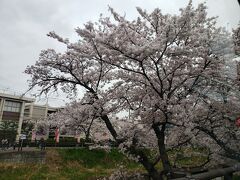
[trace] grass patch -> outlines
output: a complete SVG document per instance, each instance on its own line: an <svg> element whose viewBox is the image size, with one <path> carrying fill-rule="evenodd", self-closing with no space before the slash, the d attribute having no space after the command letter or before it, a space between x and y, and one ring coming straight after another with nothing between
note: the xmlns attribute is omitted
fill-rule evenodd
<svg viewBox="0 0 240 180"><path fill-rule="evenodd" d="M73 180L77 179L82 180L92 180L108 176L114 171L119 168L119 165L124 165L124 167L130 171L143 171L143 167L137 163L127 159L123 154L114 149L108 152L101 150L89 150L85 148L79 149L47 149L46 160L46 164L30 163L21 164L9 163L0 163L0 180L40 180L44 179L59 180Z"/></svg>
<svg viewBox="0 0 240 180"><path fill-rule="evenodd" d="M3 180L15 180L36 179L44 179L48 178L46 176L48 171L48 167L46 165L40 164L15 164L1 163L0 166L0 179Z"/></svg>
<svg viewBox="0 0 240 180"><path fill-rule="evenodd" d="M144 168L139 164L135 162L130 160L116 149L112 149L111 151L107 152L103 150L89 150L85 148L79 149L47 149L46 158L46 164L30 163L21 164L9 163L0 163L0 180L41 180L45 179L58 180L73 180L77 179L82 180L93 180L97 179L101 177L107 177L121 165L130 172L145 172ZM193 151L187 148L182 151L169 151L169 158L173 161L176 157L177 153L183 153L182 157L178 157L177 164L183 167L187 167L200 164L207 158L201 155L206 153L202 150L197 149ZM152 150L144 150L153 161L156 151ZM161 161L157 165L158 170L162 168ZM235 179L239 178L239 176L236 176Z"/></svg>
<svg viewBox="0 0 240 180"><path fill-rule="evenodd" d="M105 169L113 169L118 167L118 165L123 164L128 168L138 168L143 167L137 163L130 160L116 149L112 149L111 151L107 152L103 150L96 149L90 150L84 148L82 149L69 149L63 150L65 149L59 149L58 151L61 156L62 157L64 162L67 162L76 161L84 167L86 168L90 168L97 167Z"/></svg>

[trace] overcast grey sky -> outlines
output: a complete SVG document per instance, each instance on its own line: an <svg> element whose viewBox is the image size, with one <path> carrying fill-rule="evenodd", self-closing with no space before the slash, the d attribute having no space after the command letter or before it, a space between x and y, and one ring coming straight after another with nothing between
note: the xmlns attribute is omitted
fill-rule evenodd
<svg viewBox="0 0 240 180"><path fill-rule="evenodd" d="M29 77L23 73L27 65L31 65L35 63L41 50L43 49L52 48L62 51L63 47L58 43L52 39L47 37L46 35L49 31L53 31L62 36L74 40L78 39L73 29L79 26L81 26L88 21L97 21L100 13L104 15L109 15L108 8L108 4L121 14L126 14L127 19L132 19L137 16L137 12L135 8L138 6L149 11L150 11L157 7L161 8L163 13L178 13L178 9L187 5L188 0L172 0L168 1L164 0L83 0L0 0L0 33L1 37L0 42L0 92L19 93L23 93L27 88L27 80ZM240 7L237 2L237 0L208 0L206 1L208 8L209 16L219 16L218 23L219 25L224 26L229 30L237 26L240 20ZM62 100L49 99L50 105L59 105L59 103L63 104ZM205 1L197 0L193 0L194 5Z"/></svg>

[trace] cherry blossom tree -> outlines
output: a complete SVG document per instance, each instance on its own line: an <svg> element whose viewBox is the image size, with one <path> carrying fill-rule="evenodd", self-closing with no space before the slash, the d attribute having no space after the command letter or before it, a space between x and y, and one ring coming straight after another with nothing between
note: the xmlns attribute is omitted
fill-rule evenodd
<svg viewBox="0 0 240 180"><path fill-rule="evenodd" d="M66 107L53 114L50 114L47 120L49 125L49 126L61 128L60 129L70 135L78 136L84 133L86 142L90 141L90 138L94 138L93 137L95 133L108 135L108 131L105 126L103 122L99 120L100 117L94 106L94 105L85 104L84 101L76 102L78 101L74 101L69 104L66 105ZM96 137L94 140L96 141Z"/></svg>
<svg viewBox="0 0 240 180"><path fill-rule="evenodd" d="M236 55L239 55L240 53L240 25L235 29L233 31L233 39L234 43L235 47L234 45L235 49L234 47Z"/></svg>
<svg viewBox="0 0 240 180"><path fill-rule="evenodd" d="M76 32L80 38L78 42L72 43L51 31L48 35L66 45L67 49L65 53L57 53L53 48L42 51L38 60L35 65L27 67L25 72L31 75L30 88L37 86L41 88L41 93L47 93L51 90L61 90L70 96L78 92L78 87L85 88L84 98L80 101L81 107L67 108L62 112L71 118L71 122L78 127L82 126L93 127L90 122L97 117L102 121L120 149L130 157L141 163L153 180L174 177L174 171L169 159L167 151L183 145L194 144L200 146L207 146L211 149L216 146L224 152L229 152L229 157L234 159L239 140L236 136L237 129L233 128L234 121L228 121L229 117L238 116L225 107L230 106L231 100L223 103L217 101L213 92L219 88L219 84L213 82L223 82L226 78L222 76L224 64L224 54L228 51L230 34L223 29L216 27L216 18L207 18L206 5L200 4L195 9L190 1L186 8L180 9L180 15L162 14L160 9L156 8L152 13L148 13L144 10L138 7L139 17L135 20L129 21L109 7L112 17L101 17L97 23L87 22L83 28L77 28ZM127 114L118 120L121 127L117 130L111 117L120 113ZM150 158L143 148L157 148L156 158ZM225 136L225 133L234 135L222 140L221 136ZM156 165L161 162L164 170L159 170ZM207 139L206 143L198 143L201 138ZM75 117L76 111L80 111L79 117ZM232 145L226 145L230 138ZM220 37L226 37L223 41ZM237 108L238 104L234 102Z"/></svg>

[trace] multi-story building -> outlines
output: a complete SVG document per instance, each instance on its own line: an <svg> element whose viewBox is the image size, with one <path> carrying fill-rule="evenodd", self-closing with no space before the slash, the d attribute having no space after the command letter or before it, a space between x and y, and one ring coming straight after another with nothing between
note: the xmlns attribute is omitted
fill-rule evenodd
<svg viewBox="0 0 240 180"><path fill-rule="evenodd" d="M22 127L25 117L24 113L26 105L31 104L35 101L33 98L28 98L20 96L13 95L0 93L0 123L5 122L12 122L12 123L17 125L17 133L16 131L17 136L16 138L18 139L21 133Z"/></svg>
<svg viewBox="0 0 240 180"><path fill-rule="evenodd" d="M60 108L51 107L48 105L44 105L28 104L25 108L25 113L32 124L35 125L41 120L45 120L49 114L54 113ZM48 138L49 134L49 130L48 129L47 134L42 134L40 133L36 135L35 139L39 139L38 140L43 137L44 139ZM23 129L27 126L29 121L26 121L25 125L24 123L23 125ZM34 126L33 128L35 129Z"/></svg>
<svg viewBox="0 0 240 180"><path fill-rule="evenodd" d="M32 124L34 125L38 120L42 119L46 119L48 114L56 112L58 108L49 107L48 105L34 105L35 99L21 96L13 95L2 93L0 93L0 123L7 122L11 122L12 124L16 124L16 139L18 140L21 135L22 134L26 132L24 132L25 126L26 128L28 124Z"/></svg>

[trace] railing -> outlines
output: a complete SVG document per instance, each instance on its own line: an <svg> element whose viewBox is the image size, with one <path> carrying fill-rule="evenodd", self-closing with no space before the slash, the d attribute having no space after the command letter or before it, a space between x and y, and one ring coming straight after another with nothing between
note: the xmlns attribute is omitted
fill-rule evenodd
<svg viewBox="0 0 240 180"><path fill-rule="evenodd" d="M188 175L184 177L175 179L173 180L210 180L214 178L223 177L224 177L224 180L232 180L233 178L233 173L238 172L240 172L240 163L234 165L229 167L221 168L216 169L207 171L208 172L199 173L192 175Z"/></svg>

